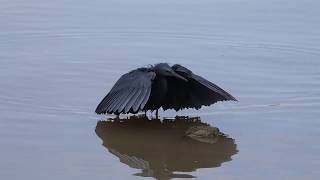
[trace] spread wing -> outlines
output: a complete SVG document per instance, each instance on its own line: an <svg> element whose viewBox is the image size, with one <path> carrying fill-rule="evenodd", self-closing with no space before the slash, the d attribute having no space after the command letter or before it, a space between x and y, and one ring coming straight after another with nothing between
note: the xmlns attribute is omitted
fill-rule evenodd
<svg viewBox="0 0 320 180"><path fill-rule="evenodd" d="M145 105L150 95L151 89L152 80L153 80L156 74L152 71L147 68L139 68L123 75L119 79L110 91L104 98L97 107L95 111L97 114L108 113L120 114L121 113L135 113L144 108Z"/></svg>
<svg viewBox="0 0 320 180"><path fill-rule="evenodd" d="M186 68L180 65L175 64L172 68L175 72L184 77L189 81L187 82L181 81L174 78L169 78L169 88L168 95L166 101L163 106L162 106L164 110L169 109L173 109L178 110L186 108L193 108L200 109L202 105L208 106L215 103L219 101L225 101L229 100L238 101L234 97L222 89L218 86L202 77L193 73L193 72Z"/></svg>

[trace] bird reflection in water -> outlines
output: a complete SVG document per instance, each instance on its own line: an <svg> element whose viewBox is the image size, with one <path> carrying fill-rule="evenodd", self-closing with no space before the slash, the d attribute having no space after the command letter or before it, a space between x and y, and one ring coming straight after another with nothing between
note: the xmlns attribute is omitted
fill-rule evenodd
<svg viewBox="0 0 320 180"><path fill-rule="evenodd" d="M140 169L143 171L134 175L146 177L153 177L157 179L186 178L193 178L194 176L187 174L200 168L212 168L221 166L222 163L232 160L231 156L237 153L236 145L233 139L226 136L219 132L217 128L212 127L205 123L201 122L199 117L190 118L188 117L177 117L173 119L155 120L150 120L144 116L132 116L125 119L109 119L106 121L98 121L96 128L96 133L102 140L104 145L108 151L119 158L121 162L132 168Z"/></svg>

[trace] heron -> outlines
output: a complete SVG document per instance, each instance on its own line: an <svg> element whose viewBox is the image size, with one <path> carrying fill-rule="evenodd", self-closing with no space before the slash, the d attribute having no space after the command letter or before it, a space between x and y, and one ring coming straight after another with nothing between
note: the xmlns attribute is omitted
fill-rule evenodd
<svg viewBox="0 0 320 180"><path fill-rule="evenodd" d="M203 106L208 106L219 101L238 101L233 96L215 84L196 74L184 66L177 64L171 66L167 63L159 63L151 66L138 68L127 73L121 76L111 89L98 105L95 111L98 114L113 114L117 115L130 113L135 114L142 111L146 112L150 110L151 112L156 111L156 117L158 117L158 111L161 107L163 110L172 109L176 111L188 108L200 109Z"/></svg>

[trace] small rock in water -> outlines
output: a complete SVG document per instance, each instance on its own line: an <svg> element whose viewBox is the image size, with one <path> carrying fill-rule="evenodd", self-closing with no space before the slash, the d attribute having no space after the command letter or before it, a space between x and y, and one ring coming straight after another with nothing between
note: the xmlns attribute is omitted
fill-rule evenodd
<svg viewBox="0 0 320 180"><path fill-rule="evenodd" d="M194 126L190 128L185 132L185 136L186 136L199 141L202 142L209 143L213 143L217 142L218 138L218 137L225 136L222 132L220 132L218 128L214 127L206 126Z"/></svg>

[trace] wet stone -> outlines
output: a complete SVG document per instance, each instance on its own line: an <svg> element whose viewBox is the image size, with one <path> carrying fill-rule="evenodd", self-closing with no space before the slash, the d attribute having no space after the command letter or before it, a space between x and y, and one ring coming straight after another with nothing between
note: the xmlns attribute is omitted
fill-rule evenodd
<svg viewBox="0 0 320 180"><path fill-rule="evenodd" d="M217 127L203 126L192 126L194 127L190 127L185 133L185 136L198 141L208 143L214 143L218 141L219 137L225 137L226 135L220 131Z"/></svg>

